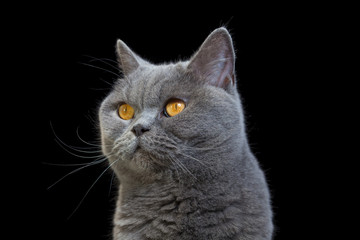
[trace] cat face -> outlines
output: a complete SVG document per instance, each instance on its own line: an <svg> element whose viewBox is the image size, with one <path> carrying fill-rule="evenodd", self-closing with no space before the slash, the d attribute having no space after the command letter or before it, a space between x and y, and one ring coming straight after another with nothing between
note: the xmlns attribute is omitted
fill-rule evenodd
<svg viewBox="0 0 360 240"><path fill-rule="evenodd" d="M243 134L242 114L239 97L236 90L234 71L234 53L230 36L225 29L221 28L215 31L209 36L195 55L188 62L179 62L175 64L155 65L146 62L130 50L120 39L117 48L120 66L124 74L124 78L117 81L112 91L103 102L99 111L102 146L103 151L109 160L120 181L134 181L134 179L146 181L150 179L174 176L178 178L182 175L197 175L205 165L219 165L217 162L206 161L206 154L216 151L221 147L223 152L229 150L225 143L231 140L233 135Z"/></svg>

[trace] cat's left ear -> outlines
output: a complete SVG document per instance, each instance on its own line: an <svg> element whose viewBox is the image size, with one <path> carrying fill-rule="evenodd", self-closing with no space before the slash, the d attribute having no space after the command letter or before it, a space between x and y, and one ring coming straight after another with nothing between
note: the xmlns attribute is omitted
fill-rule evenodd
<svg viewBox="0 0 360 240"><path fill-rule="evenodd" d="M116 51L117 53L119 66L122 71L124 75L128 75L135 71L139 66L145 62L144 60L143 60L130 49L122 40L118 40L116 46Z"/></svg>
<svg viewBox="0 0 360 240"><path fill-rule="evenodd" d="M226 90L230 86L235 86L235 54L233 45L231 37L229 33L226 29L222 27L217 29L210 34L201 46L200 48L190 60L188 68L200 81L204 81L204 83L218 87L220 87Z"/></svg>

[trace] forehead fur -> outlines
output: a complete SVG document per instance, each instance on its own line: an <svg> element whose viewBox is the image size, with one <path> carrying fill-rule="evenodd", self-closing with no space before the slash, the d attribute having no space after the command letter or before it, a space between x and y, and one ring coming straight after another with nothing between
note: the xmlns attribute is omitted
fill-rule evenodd
<svg viewBox="0 0 360 240"><path fill-rule="evenodd" d="M146 107L157 106L163 98L180 97L189 94L190 90L194 88L196 82L191 80L186 68L188 62L179 62L175 64L153 65L149 64L140 67L135 71L122 79L120 79L115 83L114 90L115 93L122 94L126 99L127 103L143 108Z"/></svg>

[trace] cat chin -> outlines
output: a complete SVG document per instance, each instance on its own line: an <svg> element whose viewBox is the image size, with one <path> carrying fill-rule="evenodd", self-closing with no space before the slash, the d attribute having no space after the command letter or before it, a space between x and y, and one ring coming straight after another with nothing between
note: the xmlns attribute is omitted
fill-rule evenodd
<svg viewBox="0 0 360 240"><path fill-rule="evenodd" d="M157 172L161 171L169 165L165 159L162 159L153 152L152 153L140 147L135 151L130 164L133 163L135 170L146 171Z"/></svg>
<svg viewBox="0 0 360 240"><path fill-rule="evenodd" d="M132 180L136 181L141 179L141 182L148 182L151 180L158 180L163 174L163 173L169 169L169 162L165 159L158 159L154 153L150 153L142 148L137 146L137 149L130 154L128 151L126 154L110 158L109 159L113 169L119 177L121 181L134 179Z"/></svg>

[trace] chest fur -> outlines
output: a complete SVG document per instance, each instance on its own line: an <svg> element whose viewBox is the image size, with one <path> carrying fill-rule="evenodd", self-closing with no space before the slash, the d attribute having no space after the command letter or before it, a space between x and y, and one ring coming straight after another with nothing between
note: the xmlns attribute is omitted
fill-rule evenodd
<svg viewBox="0 0 360 240"><path fill-rule="evenodd" d="M241 212L238 206L238 199L227 196L215 198L181 196L172 193L168 194L155 196L134 196L130 202L124 202L124 199L119 199L114 221L114 240L123 239L199 239L233 239L232 236L235 236L239 228L236 223ZM202 196L200 193L196 196Z"/></svg>

